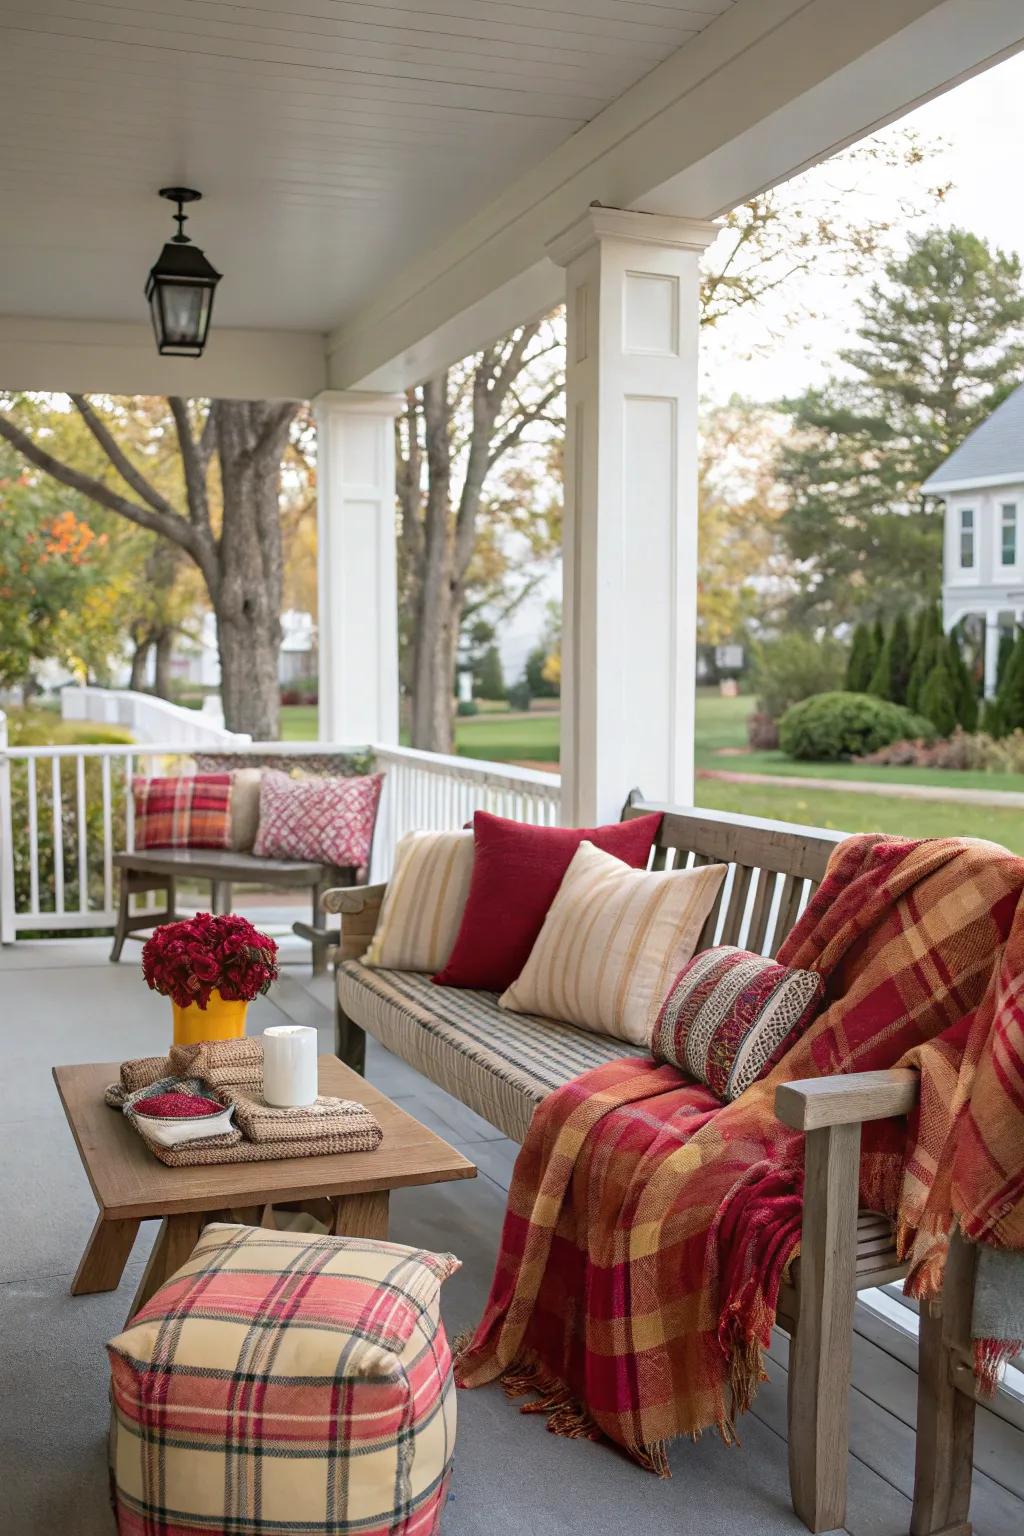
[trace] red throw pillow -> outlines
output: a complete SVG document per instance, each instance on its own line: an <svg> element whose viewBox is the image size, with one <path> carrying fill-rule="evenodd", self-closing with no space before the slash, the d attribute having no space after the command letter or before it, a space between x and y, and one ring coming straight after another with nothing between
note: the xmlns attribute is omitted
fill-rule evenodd
<svg viewBox="0 0 1024 1536"><path fill-rule="evenodd" d="M659 812L591 829L539 827L477 811L474 816L474 863L468 898L455 944L444 968L433 979L441 985L497 991L506 990L522 971L573 856L584 839L636 869L645 866L662 818Z"/></svg>
<svg viewBox="0 0 1024 1536"><path fill-rule="evenodd" d="M132 783L134 807L134 846L136 850L175 848L225 849L230 847L230 813L232 790L232 775L211 773L168 777L134 777Z"/></svg>

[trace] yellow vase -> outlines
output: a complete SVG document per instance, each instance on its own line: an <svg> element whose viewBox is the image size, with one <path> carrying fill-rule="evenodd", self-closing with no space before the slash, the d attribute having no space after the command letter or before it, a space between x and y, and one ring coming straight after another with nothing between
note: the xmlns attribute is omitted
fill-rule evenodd
<svg viewBox="0 0 1024 1536"><path fill-rule="evenodd" d="M209 1040L220 1040L241 1038L245 1035L247 1000L225 1000L215 988L211 995L206 1009L200 1009L195 1003L184 1007L172 1001L173 1021L173 1044L187 1045Z"/></svg>

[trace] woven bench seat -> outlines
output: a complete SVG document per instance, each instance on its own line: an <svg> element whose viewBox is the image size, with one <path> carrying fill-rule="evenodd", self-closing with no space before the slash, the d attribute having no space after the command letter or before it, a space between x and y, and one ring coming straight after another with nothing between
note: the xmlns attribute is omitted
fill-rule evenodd
<svg viewBox="0 0 1024 1536"><path fill-rule="evenodd" d="M522 1142L537 1103L554 1089L604 1062L647 1053L623 1041L585 1032L572 1025L499 1009L495 993L436 986L425 974L368 967L353 959L338 965L337 996L344 1013L393 1052L515 1140Z"/></svg>

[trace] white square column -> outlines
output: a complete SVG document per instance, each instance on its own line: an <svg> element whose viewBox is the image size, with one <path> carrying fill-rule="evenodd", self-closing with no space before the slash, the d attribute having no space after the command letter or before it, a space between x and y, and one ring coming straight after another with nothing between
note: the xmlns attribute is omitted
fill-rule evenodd
<svg viewBox="0 0 1024 1536"><path fill-rule="evenodd" d="M562 675L562 739L563 823L586 825L617 819L627 792L638 785L649 799L692 805L697 573L697 354L699 254L718 234L713 223L595 206L548 245L548 256L567 269L567 421L565 473Z"/></svg>
<svg viewBox="0 0 1024 1536"><path fill-rule="evenodd" d="M345 744L398 744L399 712L394 418L405 406L403 397L356 392L324 392L314 400L317 426L319 717L319 740Z"/></svg>

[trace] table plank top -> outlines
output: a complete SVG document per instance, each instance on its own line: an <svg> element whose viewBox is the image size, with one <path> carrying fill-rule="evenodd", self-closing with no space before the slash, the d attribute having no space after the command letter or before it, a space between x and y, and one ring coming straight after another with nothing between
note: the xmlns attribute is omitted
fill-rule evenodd
<svg viewBox="0 0 1024 1536"><path fill-rule="evenodd" d="M104 1089L119 1078L120 1063L56 1066L52 1071L81 1159L104 1219L162 1217L168 1214L368 1192L474 1177L477 1171L473 1163L332 1055L319 1057L319 1092L361 1102L377 1117L385 1135L375 1151L279 1159L262 1162L171 1168L158 1161L123 1115L104 1103Z"/></svg>

